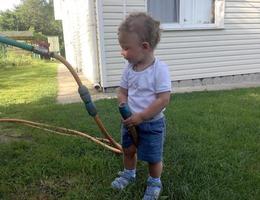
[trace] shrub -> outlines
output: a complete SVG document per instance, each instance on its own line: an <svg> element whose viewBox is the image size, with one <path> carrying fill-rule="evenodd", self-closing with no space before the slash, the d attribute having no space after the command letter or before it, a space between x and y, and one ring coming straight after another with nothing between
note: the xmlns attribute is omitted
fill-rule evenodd
<svg viewBox="0 0 260 200"><path fill-rule="evenodd" d="M7 52L5 56L0 57L0 67L3 68L7 68L21 66L30 65L40 60L36 58L31 57L33 56L32 55L18 54L16 54L12 52Z"/></svg>

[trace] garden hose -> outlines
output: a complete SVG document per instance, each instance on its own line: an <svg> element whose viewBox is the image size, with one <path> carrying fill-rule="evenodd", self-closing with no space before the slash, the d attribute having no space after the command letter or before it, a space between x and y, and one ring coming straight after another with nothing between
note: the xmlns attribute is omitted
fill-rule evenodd
<svg viewBox="0 0 260 200"><path fill-rule="evenodd" d="M110 142L108 139L102 138L93 137L85 133L78 131L60 127L48 125L48 124L41 123L29 121L27 120L17 119L7 118L3 118L5 119L0 119L0 122L15 123L21 124L39 129L40 129L58 134L63 135L74 135L84 137L94 142L95 143L100 145L110 150L115 153L120 153L122 152L118 149L114 147L112 147L106 144L106 143L110 144Z"/></svg>
<svg viewBox="0 0 260 200"><path fill-rule="evenodd" d="M96 108L92 100L89 92L86 86L83 85L79 77L73 68L67 60L61 56L53 52L48 52L48 50L43 48L37 47L32 46L25 43L18 42L14 40L0 35L0 42L9 45L13 46L45 56L54 58L58 60L64 64L70 72L74 78L78 85L78 90L79 94L85 105L87 111L88 111L89 115L93 117L95 121L102 133L106 139L98 139L78 131L76 131L59 127L52 126L45 124L39 123L18 119L0 119L0 122L8 122L24 124L28 126L33 126L31 127L39 128L60 134L69 134L82 136L87 138L96 143L101 145L106 148L116 153L122 153L122 149L121 145L114 140L107 131L104 126L97 113ZM108 142L115 147L112 147L103 142Z"/></svg>
<svg viewBox="0 0 260 200"><path fill-rule="evenodd" d="M34 53L46 56L50 55L49 54L48 50L44 48L37 46L28 45L28 44L21 42L17 42L17 41L4 36L1 36L0 34L0 42L5 44L13 46L29 51L34 52Z"/></svg>
<svg viewBox="0 0 260 200"><path fill-rule="evenodd" d="M50 56L58 60L64 64L69 70L73 76L79 86L78 91L81 97L81 98L85 104L86 109L88 112L94 119L99 128L103 134L111 143L114 147L122 151L122 149L121 145L114 141L114 140L107 131L104 126L97 113L96 107L91 99L91 97L88 90L86 86L84 86L80 80L80 79L71 65L61 56L55 53L50 53Z"/></svg>

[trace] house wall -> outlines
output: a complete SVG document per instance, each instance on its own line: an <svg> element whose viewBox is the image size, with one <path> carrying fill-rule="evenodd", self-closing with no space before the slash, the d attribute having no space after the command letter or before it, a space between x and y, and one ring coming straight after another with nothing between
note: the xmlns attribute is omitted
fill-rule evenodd
<svg viewBox="0 0 260 200"><path fill-rule="evenodd" d="M260 0L226 0L225 10L224 29L206 30L174 30L163 31L161 41L156 50L156 56L163 60L169 65L172 81L178 86L183 84L187 86L202 85L206 83L214 83L212 80L204 81L210 78L218 79L215 83L223 82L218 78L226 77L226 83L233 82L233 80L249 81L252 74L254 80L259 80L256 73L260 73ZM101 14L103 18L104 51L103 74L104 83L103 87L111 87L118 86L125 62L120 54L120 47L117 40L117 27L123 19L126 14L133 11L146 11L146 0L100 0L102 7ZM241 74L246 75L244 80Z"/></svg>
<svg viewBox="0 0 260 200"><path fill-rule="evenodd" d="M95 5L95 1L91 0L77 0L73 1L69 0L55 0L54 2L56 6L55 11L57 19L62 19L64 37L66 58L78 72L83 72L87 79L93 83L99 83L99 69L97 49L97 34Z"/></svg>
<svg viewBox="0 0 260 200"><path fill-rule="evenodd" d="M120 54L121 49L117 39L117 29L119 25L126 15L132 12L141 11L145 12L146 10L145 0L102 0L100 5L102 8L101 13L103 20L104 53L104 58L102 69L103 67L103 79L104 81L102 85L104 88L118 86L122 71L123 67L126 65L126 61L124 60Z"/></svg>
<svg viewBox="0 0 260 200"><path fill-rule="evenodd" d="M83 73L89 81L95 84L99 84L100 81L99 72L98 56L97 49L97 33L96 14L95 9L96 11L95 2L92 0L78 0L79 6L77 7L78 9L79 23L80 25L78 31L79 29L79 37L78 39L80 43L80 49L79 53L81 56L80 60L81 60L80 66L82 70Z"/></svg>
<svg viewBox="0 0 260 200"><path fill-rule="evenodd" d="M77 69L78 64L78 60L76 55L75 52L75 45L74 38L76 34L75 31L70 31L73 30L77 30L76 16L75 13L75 4L72 2L68 0L54 0L54 7L55 19L57 20L61 20L62 22L65 50L65 56L68 61L74 68L75 69Z"/></svg>

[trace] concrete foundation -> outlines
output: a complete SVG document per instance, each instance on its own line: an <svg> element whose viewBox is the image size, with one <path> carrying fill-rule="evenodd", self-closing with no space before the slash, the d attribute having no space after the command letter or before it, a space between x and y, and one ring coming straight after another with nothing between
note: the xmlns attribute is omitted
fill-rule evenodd
<svg viewBox="0 0 260 200"><path fill-rule="evenodd" d="M225 76L208 78L204 78L188 80L172 81L172 86L173 92L180 93L184 92L201 91L222 90L239 88L260 87L260 73L255 73L253 74L247 74L239 75Z"/></svg>
<svg viewBox="0 0 260 200"><path fill-rule="evenodd" d="M260 73L255 73L251 74L235 75L228 76L224 76L205 78L186 80L173 81L172 84L172 92L175 93L191 92L196 91L202 91L221 90L234 89L239 88L260 87ZM114 93L116 89L117 88L113 87L111 88L105 88L104 91L106 93Z"/></svg>

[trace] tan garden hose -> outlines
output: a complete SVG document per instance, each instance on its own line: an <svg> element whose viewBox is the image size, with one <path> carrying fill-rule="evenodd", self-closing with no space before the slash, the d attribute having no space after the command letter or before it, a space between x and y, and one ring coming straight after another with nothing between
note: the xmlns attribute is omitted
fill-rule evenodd
<svg viewBox="0 0 260 200"><path fill-rule="evenodd" d="M100 145L106 148L115 153L121 153L121 150L118 149L110 146L107 144L105 143L110 143L110 141L106 139L93 137L87 134L82 132L64 128L60 127L52 126L47 124L29 121L27 120L18 119L6 118L4 119L0 119L0 122L16 123L21 124L32 127L40 129L51 132L62 135L74 135L84 137L94 142L95 143Z"/></svg>

